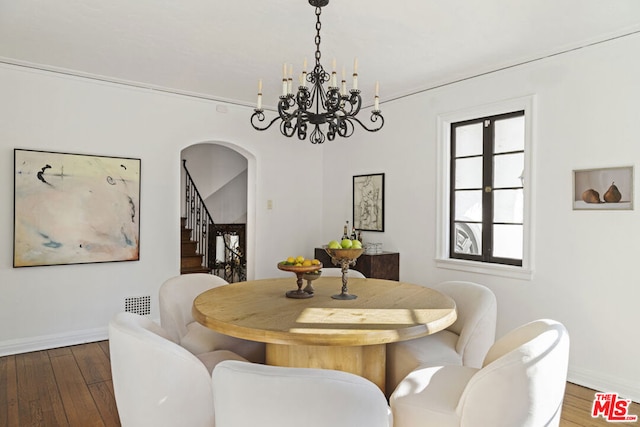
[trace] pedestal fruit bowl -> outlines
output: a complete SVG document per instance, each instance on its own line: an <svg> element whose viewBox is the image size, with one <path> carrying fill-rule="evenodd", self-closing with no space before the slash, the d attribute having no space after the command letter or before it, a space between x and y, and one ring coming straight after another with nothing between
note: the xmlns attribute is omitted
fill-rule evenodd
<svg viewBox="0 0 640 427"><path fill-rule="evenodd" d="M347 275L349 270L349 266L355 265L357 258L361 256L364 251L362 248L350 248L346 249L330 248L326 245L324 248L326 252L330 257L333 264L340 267L342 272L342 289L340 294L332 295L332 298L342 300L349 300L357 298L357 295L349 294L348 289L348 279Z"/></svg>
<svg viewBox="0 0 640 427"><path fill-rule="evenodd" d="M322 271L320 270L319 270L303 274L303 280L307 280L307 284L303 290L308 293L313 294L314 294L315 290L313 286L312 282L320 277L321 277Z"/></svg>
<svg viewBox="0 0 640 427"><path fill-rule="evenodd" d="M307 288L303 289L302 287L304 277L311 277L311 273L319 271L323 267L321 263L307 266L297 265L291 265L281 261L277 266L279 270L293 272L296 276L298 289L287 291L285 295L290 298L300 299L314 297L313 288L310 284L310 279L307 278L308 284ZM309 287L310 292L305 291Z"/></svg>

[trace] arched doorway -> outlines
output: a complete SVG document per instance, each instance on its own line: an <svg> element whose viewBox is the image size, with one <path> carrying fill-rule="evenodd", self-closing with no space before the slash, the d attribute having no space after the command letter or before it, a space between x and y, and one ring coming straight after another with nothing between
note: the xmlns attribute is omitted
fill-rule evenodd
<svg viewBox="0 0 640 427"><path fill-rule="evenodd" d="M181 152L182 169L181 178L181 216L195 243L198 254L202 255L202 268L231 282L246 280L253 277L253 253L255 247L253 228L255 213L255 197L252 191L255 187L255 161L253 155L232 144L221 142L203 142L184 148ZM191 262L183 258L181 265ZM183 268L183 273L194 272Z"/></svg>

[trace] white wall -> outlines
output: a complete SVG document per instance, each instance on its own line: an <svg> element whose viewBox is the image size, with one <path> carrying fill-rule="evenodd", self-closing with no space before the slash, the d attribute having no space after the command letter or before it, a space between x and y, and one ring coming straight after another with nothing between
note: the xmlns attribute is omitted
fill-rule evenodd
<svg viewBox="0 0 640 427"><path fill-rule="evenodd" d="M321 193L321 151L316 147L280 137L278 131L257 132L248 124L252 109L230 105L218 113L214 102L10 66L0 67L0 183L0 335L0 355L105 338L107 323L114 313L124 310L124 298L151 295L152 317L158 319L157 290L164 280L179 273L180 151L187 146L205 142L219 143L240 152L249 160L248 197L254 202L248 213L248 274L251 279L287 275L276 268L277 262L292 254L309 253L320 239L321 212L317 195ZM141 158L141 236L140 261L98 264L21 268L12 268L13 186L13 148ZM273 210L267 210L267 200L273 200Z"/></svg>
<svg viewBox="0 0 640 427"><path fill-rule="evenodd" d="M215 224L245 224L247 219L247 180L248 178L247 169L239 174L216 192L205 199L205 204L214 217Z"/></svg>
<svg viewBox="0 0 640 427"><path fill-rule="evenodd" d="M640 401L640 343L635 336L640 321L640 275L637 264L640 218L636 192L636 208L632 211L572 211L572 169L633 165L638 177L640 106L640 55L640 34L443 87L381 105L387 125L375 135L358 131L352 142L328 145L325 151L323 241L327 241L340 233L343 222L351 216L351 177L358 174L384 172L386 180L385 233L365 233L365 239L384 242L384 249L400 252L400 280L430 285L445 280L471 280L490 286L498 297L498 336L532 319L547 317L564 322L571 335L570 379L603 390L617 391ZM436 268L436 152L437 116L525 95L535 95L534 134L534 185L533 214L535 218L534 277L529 281Z"/></svg>

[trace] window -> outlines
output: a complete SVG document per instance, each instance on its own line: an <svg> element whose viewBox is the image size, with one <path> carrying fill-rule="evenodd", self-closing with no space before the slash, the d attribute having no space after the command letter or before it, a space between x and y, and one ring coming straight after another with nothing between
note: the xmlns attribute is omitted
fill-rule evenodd
<svg viewBox="0 0 640 427"><path fill-rule="evenodd" d="M436 261L438 267L520 278L530 279L532 274L532 252L533 219L531 213L532 187L531 172L533 163L531 146L533 97L525 97L439 116L438 206L438 255Z"/></svg>
<svg viewBox="0 0 640 427"><path fill-rule="evenodd" d="M524 111L459 122L451 124L450 211L450 257L478 261L522 266L523 248L523 190L524 156Z"/></svg>

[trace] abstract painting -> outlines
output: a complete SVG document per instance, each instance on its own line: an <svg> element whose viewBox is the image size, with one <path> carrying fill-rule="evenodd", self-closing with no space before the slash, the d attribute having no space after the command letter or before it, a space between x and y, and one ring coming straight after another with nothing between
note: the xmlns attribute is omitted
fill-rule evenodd
<svg viewBox="0 0 640 427"><path fill-rule="evenodd" d="M140 220L140 182L141 160L137 159L14 149L14 267L21 267L139 260Z"/></svg>
<svg viewBox="0 0 640 427"><path fill-rule="evenodd" d="M366 231L384 231L384 185L385 173L353 176L353 227L359 230Z"/></svg>

